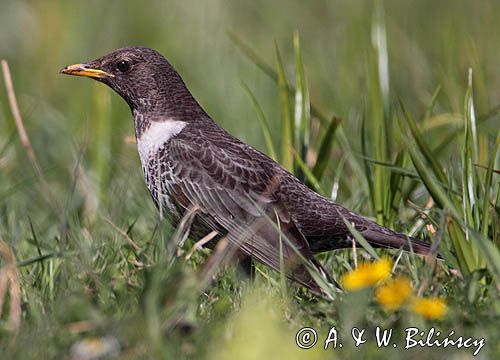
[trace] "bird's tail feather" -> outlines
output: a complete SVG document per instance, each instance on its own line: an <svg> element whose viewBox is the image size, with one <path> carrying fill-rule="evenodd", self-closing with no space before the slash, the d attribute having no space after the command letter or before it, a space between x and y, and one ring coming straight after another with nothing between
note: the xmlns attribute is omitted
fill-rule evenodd
<svg viewBox="0 0 500 360"><path fill-rule="evenodd" d="M390 230L383 228L383 231L377 231L369 230L365 233L362 234L369 243L378 247L402 249L406 251L413 252L419 254L426 255L430 253L431 244L415 238L394 232Z"/></svg>

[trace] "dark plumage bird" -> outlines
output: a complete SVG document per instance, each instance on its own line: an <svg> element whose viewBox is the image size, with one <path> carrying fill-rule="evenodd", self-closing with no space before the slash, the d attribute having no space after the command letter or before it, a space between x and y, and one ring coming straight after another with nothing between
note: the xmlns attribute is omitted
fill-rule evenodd
<svg viewBox="0 0 500 360"><path fill-rule="evenodd" d="M198 209L191 230L202 236L214 230L219 234L213 241L225 237L243 253L276 270L280 270L280 242L287 276L291 279L311 289L318 290L318 286L304 265L304 259L327 279L327 274L312 254L352 246L353 237L344 223L344 219L353 224L370 244L380 247L410 249L418 253L428 253L429 245L381 226L358 215L314 192L281 166L264 154L234 137L218 126L195 100L176 71L162 55L155 51L144 47L130 47L120 49L88 63L65 67L61 73L93 78L111 87L128 103L133 113L138 150L148 188L157 207L175 226L187 211L194 208Z"/></svg>

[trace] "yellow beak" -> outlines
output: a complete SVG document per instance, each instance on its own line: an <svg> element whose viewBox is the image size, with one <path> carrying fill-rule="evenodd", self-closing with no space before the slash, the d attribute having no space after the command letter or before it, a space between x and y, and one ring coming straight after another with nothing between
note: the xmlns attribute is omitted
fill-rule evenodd
<svg viewBox="0 0 500 360"><path fill-rule="evenodd" d="M88 64L77 64L73 65L67 66L61 70L61 73L64 74L77 76L81 76L98 79L108 77L114 77L114 75L101 70L89 68Z"/></svg>

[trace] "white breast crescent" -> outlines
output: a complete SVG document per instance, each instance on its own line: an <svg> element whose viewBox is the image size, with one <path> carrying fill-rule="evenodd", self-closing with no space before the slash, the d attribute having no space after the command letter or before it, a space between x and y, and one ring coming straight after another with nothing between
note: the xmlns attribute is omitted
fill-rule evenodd
<svg viewBox="0 0 500 360"><path fill-rule="evenodd" d="M159 121L153 121L148 129L143 132L137 140L137 147L143 167L146 167L151 154L155 154L164 144L183 130L187 123L183 121L172 120Z"/></svg>

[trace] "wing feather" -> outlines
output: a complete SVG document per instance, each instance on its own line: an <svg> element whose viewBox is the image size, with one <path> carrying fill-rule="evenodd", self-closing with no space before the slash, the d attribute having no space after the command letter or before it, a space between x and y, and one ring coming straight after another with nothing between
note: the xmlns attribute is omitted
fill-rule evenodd
<svg viewBox="0 0 500 360"><path fill-rule="evenodd" d="M280 204L279 198L275 194L280 175L271 173L276 169L238 156L238 149L229 149L214 145L214 141L203 141L199 139L194 143L187 141L180 136L171 140L169 146L169 157L175 168L170 174L176 194L181 195L189 205L198 205L202 210L197 216L207 226L222 233L235 246L258 261L279 271L280 267L280 257L279 253L280 239L283 235L288 239L282 241L283 256L287 276L292 279L312 289L319 290L317 286L294 249L294 246L312 266L325 273L318 262L314 261L307 242L286 211Z"/></svg>

